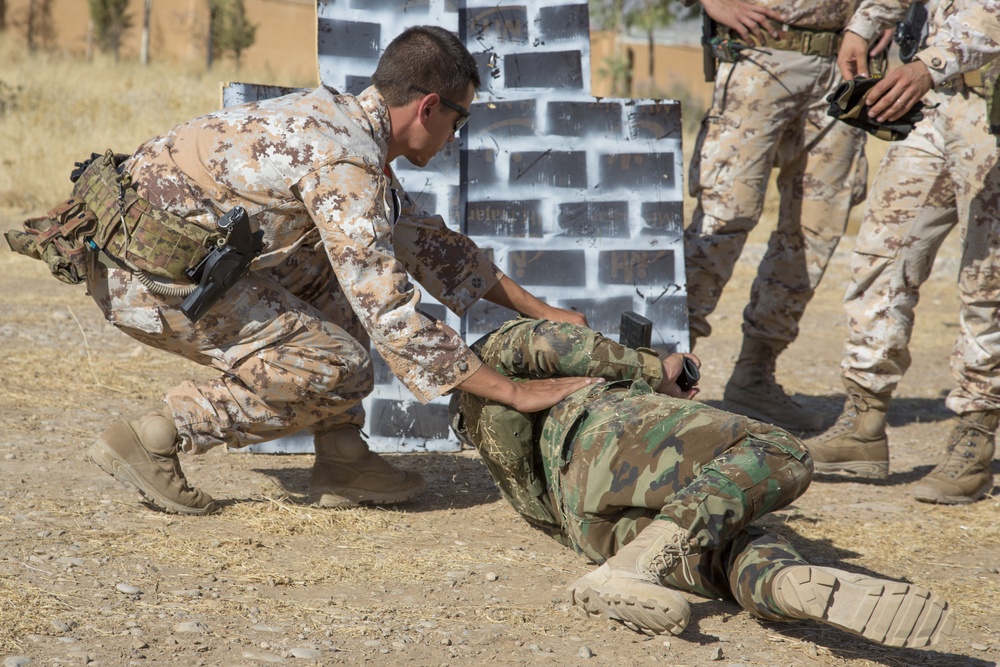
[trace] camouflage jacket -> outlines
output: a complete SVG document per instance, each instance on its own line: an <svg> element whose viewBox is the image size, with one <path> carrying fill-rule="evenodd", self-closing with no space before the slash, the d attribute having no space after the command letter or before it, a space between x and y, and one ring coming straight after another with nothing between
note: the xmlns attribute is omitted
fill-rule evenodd
<svg viewBox="0 0 1000 667"><path fill-rule="evenodd" d="M957 75L974 71L989 65L983 79L992 86L1000 73L1000 0L931 0L927 3L929 29L925 47L914 56L926 65L936 86ZM871 41L881 29L890 27L903 18L913 0L864 0L846 28Z"/></svg>
<svg viewBox="0 0 1000 667"><path fill-rule="evenodd" d="M826 31L839 31L843 29L859 4L859 0L749 0L749 4L774 10L784 17L787 24L799 28ZM696 0L685 0L684 5L694 5Z"/></svg>
<svg viewBox="0 0 1000 667"><path fill-rule="evenodd" d="M613 385L607 384L581 389L549 410L528 414L520 413L505 405L462 392L457 398L462 418L459 437L467 436L478 450L505 498L530 523L568 546L574 547L561 529L558 504L550 487L551 471L562 451L567 434L565 420L579 416L589 402ZM564 376L588 376L605 378L617 388L626 388L635 382L639 391L651 392L650 386L659 386L664 370L660 359L650 352L633 350L611 342L598 333L569 325L521 319L509 322L488 338L473 345L486 364L514 380ZM572 335L560 336L552 331L536 332L538 326L551 328L558 332L571 329ZM553 339L565 344L564 349L552 349Z"/></svg>
<svg viewBox="0 0 1000 667"><path fill-rule="evenodd" d="M264 235L264 251L250 269L276 266L302 246L323 244L341 289L391 370L420 401L430 401L471 376L481 364L456 333L418 311L421 294L409 281L407 271L439 301L460 315L498 281L503 274L469 238L448 229L441 218L421 212L401 190L401 215L396 219L392 189L398 187L386 166L390 118L384 98L372 87L355 98L322 86L313 91L224 109L185 123L143 144L126 164L141 197L209 230L217 218L235 205L243 206Z"/></svg>

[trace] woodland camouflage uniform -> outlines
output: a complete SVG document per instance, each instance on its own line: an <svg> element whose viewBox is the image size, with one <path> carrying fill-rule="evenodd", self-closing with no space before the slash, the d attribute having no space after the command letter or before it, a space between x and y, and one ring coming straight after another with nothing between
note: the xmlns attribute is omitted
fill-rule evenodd
<svg viewBox="0 0 1000 667"><path fill-rule="evenodd" d="M701 553L689 557L690 580L678 570L667 579L667 585L711 598L734 599L756 616L776 620L783 617L769 604L768 583L777 569L805 562L785 539L750 525L755 519L786 506L807 489L813 466L802 442L777 428L691 401L654 393L662 378L662 364L653 354L629 349L583 327L532 320L510 322L474 348L488 365L513 378L577 375L601 376L609 382L577 392L548 411L527 415L461 391L455 396L468 438L478 448L504 496L531 523L597 563L604 562L657 518L667 518L689 530Z"/></svg>
<svg viewBox="0 0 1000 667"><path fill-rule="evenodd" d="M750 293L743 320L744 350L727 390L725 408L796 430L818 429L820 421L789 399L773 379L775 357L797 337L799 322L846 227L851 207L864 199L867 176L863 132L828 117L826 98L843 81L836 63L840 33L859 2L835 0L749 0L751 4L773 9L783 15L791 28L785 38L758 45L758 50L743 50L736 63L719 62L712 104L703 120L689 172L689 190L698 201L684 240L689 319L692 341L709 335L712 329L706 318L713 312L741 254L748 235L759 220L772 167L779 167L777 185L781 198L776 229L772 233Z"/></svg>
<svg viewBox="0 0 1000 667"><path fill-rule="evenodd" d="M545 411L528 415L459 391L451 400L452 425L459 438L476 446L506 499L533 525L601 565L575 582L569 589L572 604L590 615L611 618L645 634L682 633L690 617L690 606L675 588L711 598L734 599L754 616L770 620L813 619L891 646L925 646L951 634L954 626L948 602L920 587L808 564L784 538L753 525L754 519L787 506L807 489L813 466L804 444L781 429L691 401L654 392L652 388L664 389L664 364L649 351L628 349L584 327L525 319L514 321L473 345L485 363L515 380L577 374L603 377L607 382L582 389Z"/></svg>

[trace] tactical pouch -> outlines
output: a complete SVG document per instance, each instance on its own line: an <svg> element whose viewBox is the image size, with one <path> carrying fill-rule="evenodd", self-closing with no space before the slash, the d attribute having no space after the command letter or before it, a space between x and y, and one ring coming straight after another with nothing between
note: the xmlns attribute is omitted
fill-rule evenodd
<svg viewBox="0 0 1000 667"><path fill-rule="evenodd" d="M139 196L132 187L130 174L118 172L119 159L110 150L83 169L74 189L74 196L84 199L98 221L97 229L92 239L96 246L122 262L129 268L171 280L189 281L187 270L195 267L224 236L216 232L210 232L167 211L158 208Z"/></svg>
<svg viewBox="0 0 1000 667"><path fill-rule="evenodd" d="M157 208L136 194L127 173L119 174L118 167L128 157L108 151L103 155L96 155L79 165L71 178L76 182L72 197L51 210L44 216L27 220L23 224L24 231L11 230L4 235L13 251L46 262L55 277L68 284L78 284L86 278L89 252L103 250L129 269L176 281L190 282L187 270L196 266L225 236L218 232L210 232L173 214Z"/></svg>
<svg viewBox="0 0 1000 667"><path fill-rule="evenodd" d="M97 230L97 219L81 198L71 198L52 209L44 216L28 219L23 224L24 231L13 230L6 232L5 236L12 250L19 253L45 262L54 276L66 284L78 284L84 280L87 272L87 248L84 239Z"/></svg>
<svg viewBox="0 0 1000 667"><path fill-rule="evenodd" d="M852 126L860 128L882 140L895 141L904 139L919 121L923 119L923 102L919 101L915 104L900 118L891 122L880 122L869 116L866 100L871 89L880 79L859 77L851 81L845 81L826 98L830 104L827 114Z"/></svg>

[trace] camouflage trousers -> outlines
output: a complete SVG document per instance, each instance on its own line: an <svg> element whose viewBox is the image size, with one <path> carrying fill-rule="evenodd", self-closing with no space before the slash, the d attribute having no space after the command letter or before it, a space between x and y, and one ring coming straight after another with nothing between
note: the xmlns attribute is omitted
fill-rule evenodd
<svg viewBox="0 0 1000 667"><path fill-rule="evenodd" d="M680 567L666 580L669 586L708 597L733 599L756 616L777 620L782 617L770 602L769 583L779 569L806 562L784 538L751 525L753 521L790 503L807 489L812 476L812 462L803 443L778 428L694 402L654 393L644 381L611 383L562 402L549 414L541 441L542 455L551 500L570 546L597 562L603 562L656 518L668 519L688 530L700 552L688 558L692 580L686 580ZM558 421L568 413L567 429L550 428L549 421Z"/></svg>
<svg viewBox="0 0 1000 667"><path fill-rule="evenodd" d="M908 348L920 287L929 276L937 253L947 235L959 224L963 237L958 283L960 306L958 335L951 357L951 368L958 385L948 396L947 407L958 413L1000 409L1000 334L996 325L1000 294L1000 152L996 136L988 134L986 101L974 92L930 92L924 118L905 140L892 144L880 164L851 259L852 278L843 301L848 319L848 336L842 366L843 376L877 393L893 391L912 362Z"/></svg>
<svg viewBox="0 0 1000 667"><path fill-rule="evenodd" d="M689 190L698 202L684 239L689 319L692 342L712 332L706 317L713 312L741 254L748 235L759 221L772 168L779 167L777 186L780 198L777 224L761 262L744 313L743 333L781 350L797 337L799 322L846 227L851 206L864 199L867 176L863 132L826 116L826 96L842 82L834 57L811 56L773 49L770 55L756 51L735 64L721 63L717 76L712 106L703 121L689 172Z"/></svg>
<svg viewBox="0 0 1000 667"><path fill-rule="evenodd" d="M364 425L364 415L360 401L371 392L374 380L367 335L344 297L322 248L304 246L280 266L252 272L237 283L217 305L194 324L178 309L183 298L155 296L128 271L100 267L88 277L88 289L109 322L138 341L221 371L220 378L197 382L187 381L167 391L165 399L175 414L186 452L203 452L222 443L236 448L274 439L306 429L319 433L342 424Z"/></svg>

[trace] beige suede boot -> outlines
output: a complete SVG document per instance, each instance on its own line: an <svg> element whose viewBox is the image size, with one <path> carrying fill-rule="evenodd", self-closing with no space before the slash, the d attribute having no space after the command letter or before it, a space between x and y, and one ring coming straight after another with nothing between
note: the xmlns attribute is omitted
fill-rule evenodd
<svg viewBox="0 0 1000 667"><path fill-rule="evenodd" d="M167 406L131 421L119 420L113 423L103 435L101 440L88 450L87 457L106 472L123 482L135 486L150 503L166 512L193 515L204 515L215 511L216 506L211 496L190 486L181 469L178 457L180 438L174 423L173 413Z"/></svg>
<svg viewBox="0 0 1000 667"><path fill-rule="evenodd" d="M803 565L785 568L776 574L765 594L780 613L791 619L816 620L887 646L898 647L921 647L933 644L951 635L955 629L952 611L947 601L930 591L917 585L870 577L832 568Z"/></svg>
<svg viewBox="0 0 1000 667"><path fill-rule="evenodd" d="M993 489L992 463L995 451L995 432L1000 421L1000 414L996 411L978 411L959 416L948 445L944 460L927 476L915 484L912 494L918 501L946 504L965 504L977 501Z"/></svg>
<svg viewBox="0 0 1000 667"><path fill-rule="evenodd" d="M808 439L805 443L813 458L816 473L841 475L866 479L887 479L889 470L889 456L886 429L886 415L891 393L875 394L850 380L844 379L847 397L843 411L833 426L821 435Z"/></svg>
<svg viewBox="0 0 1000 667"><path fill-rule="evenodd" d="M347 425L313 436L316 455L307 501L325 507L352 507L363 503L382 504L394 504L410 500L424 490L425 484L422 476L415 472L398 470L375 453L371 452L358 427L351 425Z"/></svg>
<svg viewBox="0 0 1000 667"><path fill-rule="evenodd" d="M794 431L815 431L822 427L822 416L796 403L775 380L776 361L779 351L767 344L744 336L741 351L730 379L724 391L723 409Z"/></svg>
<svg viewBox="0 0 1000 667"><path fill-rule="evenodd" d="M660 519L654 521L635 538L599 567L575 581L569 589L572 603L589 615L617 620L633 630L649 635L665 633L680 634L690 620L690 605L678 592L664 586L662 580L681 563L691 550L687 532L672 522Z"/></svg>

